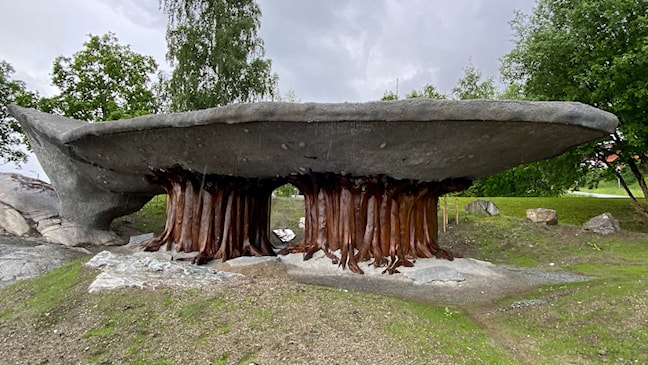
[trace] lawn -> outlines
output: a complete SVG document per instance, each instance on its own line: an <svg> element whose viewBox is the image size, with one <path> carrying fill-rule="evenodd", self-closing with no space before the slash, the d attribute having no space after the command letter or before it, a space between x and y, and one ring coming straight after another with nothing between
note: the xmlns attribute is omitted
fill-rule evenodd
<svg viewBox="0 0 648 365"><path fill-rule="evenodd" d="M591 279L583 282L539 286L528 291L477 305L447 306L416 302L375 294L259 278L242 288L181 291L165 289L144 293L135 289L95 295L83 291L96 273L81 270L81 260L41 277L12 285L0 291L0 336L11 352L0 351L6 362L30 353L24 343L37 343L40 350L63 354L57 359L50 359L49 363L62 363L64 356L75 356L71 362L92 363L148 363L207 362L223 364L276 363L298 363L314 352L330 351L329 362L346 363L389 362L392 357L411 364L439 363L444 364L596 364L600 363L637 364L648 363L648 228L646 220L632 209L627 199L605 199L574 197L548 198L491 198L501 209L501 216L491 217L465 214L463 207L471 198L448 197L447 202L451 224L448 232L440 233L440 245L462 251L467 256L489 261L496 264L586 275ZM303 200L299 198L275 198L271 225L296 229L303 212ZM144 210L124 219L130 224L159 232L164 222L164 199L162 195L152 201ZM620 222L624 232L608 236L582 232L579 227L590 217L610 211ZM553 226L533 224L524 220L526 208L556 208L560 224ZM375 356L359 359L352 354L368 333L372 338ZM459 225L454 222L457 204L459 208ZM34 362L47 363L47 359L31 358ZM285 320L297 312L299 320Z"/></svg>

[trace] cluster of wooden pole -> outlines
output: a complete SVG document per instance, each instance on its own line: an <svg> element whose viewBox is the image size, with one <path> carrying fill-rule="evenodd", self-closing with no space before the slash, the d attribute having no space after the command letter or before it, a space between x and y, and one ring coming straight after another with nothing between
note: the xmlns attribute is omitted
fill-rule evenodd
<svg viewBox="0 0 648 365"><path fill-rule="evenodd" d="M395 273L400 266L411 266L417 257L437 257L451 260L458 255L439 247L437 205L440 194L465 189L470 183L463 180L449 180L442 182L422 182L410 180L398 180L384 176L376 177L351 177L328 173L316 174L289 176L287 180L301 190L305 200L305 236L303 242L286 248L281 253L305 252L304 259L309 259L316 252L320 250L335 263L356 273L364 273L357 263L369 260L374 267L385 267L384 272ZM150 181L164 187L168 194L166 225L161 235L143 243L145 250L154 251L165 245L169 250L173 242L177 251L199 252L194 262L202 263L215 259L227 260L241 256L276 255L269 240L270 202L272 192L287 179L252 179L191 173L180 169L157 171Z"/></svg>
<svg viewBox="0 0 648 365"><path fill-rule="evenodd" d="M282 183L277 180L271 179L248 179L220 176L214 176L195 174L176 169L157 173L152 181L164 187L168 195L165 228L161 235L143 243L142 247L147 250L154 251L165 245L169 251L172 243L176 244L175 249L179 252L198 252L195 263L202 263L215 259L226 260L246 255L253 256L275 255L274 249L269 240L270 200L272 191Z"/></svg>
<svg viewBox="0 0 648 365"><path fill-rule="evenodd" d="M449 224L449 217L447 201L447 197L444 197L442 211L443 233L447 232ZM455 224L459 226L459 207L458 200L459 199L455 198Z"/></svg>
<svg viewBox="0 0 648 365"><path fill-rule="evenodd" d="M289 181L303 192L306 207L305 236L302 243L287 248L286 252L305 252L305 260L320 250L335 263L361 274L363 270L358 266L359 262L372 259L371 265L375 267L386 267L384 272L393 273L401 266L412 266L416 257L436 257L452 260L455 254L439 247L437 209L438 199L441 194L464 189L470 184L466 181L458 180L439 182L421 182L409 180L397 180L385 176L356 178L332 174L310 174L290 177ZM338 249L340 256L334 254Z"/></svg>

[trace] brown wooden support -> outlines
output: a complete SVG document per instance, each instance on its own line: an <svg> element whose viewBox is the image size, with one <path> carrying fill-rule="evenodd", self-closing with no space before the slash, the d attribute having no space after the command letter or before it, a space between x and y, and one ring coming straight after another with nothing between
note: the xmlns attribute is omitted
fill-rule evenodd
<svg viewBox="0 0 648 365"><path fill-rule="evenodd" d="M142 247L147 250L154 251L165 245L169 250L172 243L176 243L175 249L180 252L198 252L195 263L204 263L213 259L226 260L247 255L252 256L275 255L274 249L269 240L270 200L272 191L283 183L278 179L249 179L225 176L203 175L178 169L171 169L163 171L156 171L151 181L164 187L168 194L166 226L161 235L143 243Z"/></svg>
<svg viewBox="0 0 648 365"><path fill-rule="evenodd" d="M384 272L395 273L400 266L411 266L417 257L437 257L451 260L459 255L441 248L438 243L438 231L437 208L439 196L445 193L463 190L471 184L468 180L448 180L441 182L422 182L410 180L398 180L384 176L378 177L352 177L333 174L314 174L291 176L287 180L302 191L305 201L305 232L303 242L286 248L281 253L292 253L303 252L305 260L311 258L314 253L320 250L335 263L356 273L363 274L358 262L374 259L371 264L375 267L386 267ZM339 250L339 257L335 252Z"/></svg>
<svg viewBox="0 0 648 365"><path fill-rule="evenodd" d="M398 180L384 176L374 177L354 177L328 173L289 176L287 180L303 192L305 204L305 226L304 239L301 243L285 248L281 254L302 252L306 260L321 250L332 262L359 274L363 273L358 262L372 260L373 267L385 267L384 273L396 273L399 266L412 266L417 257L437 257L451 260L460 255L441 248L438 243L438 229L437 208L439 196L445 193L462 190L470 185L469 180L448 180L441 182L423 182L411 180ZM165 245L168 251L174 242L176 251L199 252L194 262L204 263L213 259L227 260L241 256L276 255L269 239L270 200L273 189L284 183L286 179L254 179L193 173L178 168L155 172L150 182L162 185L168 194L166 226L162 234L141 244L147 250L154 251Z"/></svg>

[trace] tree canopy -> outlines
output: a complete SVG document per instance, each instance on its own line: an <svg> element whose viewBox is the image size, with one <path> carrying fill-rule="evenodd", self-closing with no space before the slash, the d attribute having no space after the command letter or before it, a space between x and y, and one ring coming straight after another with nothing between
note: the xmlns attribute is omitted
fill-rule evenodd
<svg viewBox="0 0 648 365"><path fill-rule="evenodd" d="M452 93L456 98L461 100L470 99L495 99L497 95L497 90L492 77L487 78L486 80L482 81L482 72L474 66L471 61L467 66L463 68L464 76L458 80L457 85L452 89Z"/></svg>
<svg viewBox="0 0 648 365"><path fill-rule="evenodd" d="M618 132L604 143L593 144L589 155L598 156L601 163L607 165L611 173L619 172L618 166L609 164L608 160L611 155L630 169L648 200L648 191L644 177L648 155L648 124L646 119L648 110L648 3L644 0L540 0L531 15L518 14L512 23L515 39L515 48L503 58L501 73L507 81L520 86L524 95L535 100L562 100L583 102L614 113L619 117L620 123ZM638 208L645 210L635 201ZM623 180L622 173L617 176Z"/></svg>
<svg viewBox="0 0 648 365"><path fill-rule="evenodd" d="M260 24L261 10L253 0L160 0L163 10L169 16L166 36L168 48L167 58L174 67L168 83L171 110L176 111L185 111L220 106L238 102L249 102L256 101L275 95L277 76L271 72L271 61L264 58L263 41L256 35Z"/></svg>
<svg viewBox="0 0 648 365"><path fill-rule="evenodd" d="M27 156L23 151L18 148L23 141L20 127L16 121L9 115L7 105L13 103L28 107L34 106L38 98L37 94L27 90L23 81L13 79L14 68L7 62L0 59L0 164L11 162L17 164L25 162Z"/></svg>
<svg viewBox="0 0 648 365"><path fill-rule="evenodd" d="M151 56L142 55L131 50L130 46L119 44L115 34L109 33L102 36L89 35L89 40L84 44L83 49L75 53L71 57L59 56L54 60L52 79L53 84L59 88L60 94L51 98L42 99L40 107L43 111L54 112L80 120L93 121L102 121L133 117L156 112L158 107L158 102L152 90L152 75L157 71L157 64Z"/></svg>

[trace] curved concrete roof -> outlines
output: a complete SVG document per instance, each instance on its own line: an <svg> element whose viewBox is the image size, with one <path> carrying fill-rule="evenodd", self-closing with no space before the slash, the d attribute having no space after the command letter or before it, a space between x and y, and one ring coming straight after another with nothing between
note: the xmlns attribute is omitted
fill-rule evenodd
<svg viewBox="0 0 648 365"><path fill-rule="evenodd" d="M252 177L271 177L312 172L330 172L363 176L384 174L395 178L439 181L449 178L481 178L520 164L553 157L574 146L613 132L618 122L614 115L581 103L472 100L459 101L449 100L412 99L401 101L327 104L269 103L240 104L184 113L157 115L100 123L87 123L13 106L9 110L25 126L69 157L82 173L88 176L104 189L115 192L151 192L151 188L144 178L154 170L177 166L200 173Z"/></svg>

